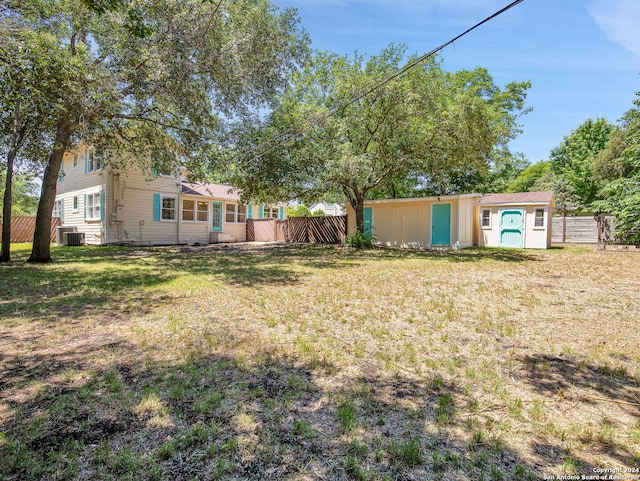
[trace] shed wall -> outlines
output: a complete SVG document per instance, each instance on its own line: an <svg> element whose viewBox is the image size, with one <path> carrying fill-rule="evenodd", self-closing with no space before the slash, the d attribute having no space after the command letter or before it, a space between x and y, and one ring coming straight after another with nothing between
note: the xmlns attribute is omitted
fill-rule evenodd
<svg viewBox="0 0 640 481"><path fill-rule="evenodd" d="M523 248L544 249L549 248L551 244L552 220L552 209L550 205L518 205L511 204L498 206L496 205L491 206L479 205L478 224L479 235L478 244L481 246L496 247L500 247L500 219L501 211L505 209L520 209L524 210L524 226L523 233L524 239ZM545 219L543 227L535 227L535 208L545 208ZM482 213L486 208L491 211L489 227L482 227L480 221Z"/></svg>
<svg viewBox="0 0 640 481"><path fill-rule="evenodd" d="M390 247L415 248L431 248L432 242L432 223L433 215L432 210L434 204L451 204L450 231L451 246L455 248L466 248L474 245L476 233L474 226L474 213L478 201L476 197L469 198L449 197L443 196L440 201L431 198L403 201L393 200L378 202L366 203L365 207L372 207L372 228L378 244ZM355 210L349 205L347 206L348 234L356 231Z"/></svg>

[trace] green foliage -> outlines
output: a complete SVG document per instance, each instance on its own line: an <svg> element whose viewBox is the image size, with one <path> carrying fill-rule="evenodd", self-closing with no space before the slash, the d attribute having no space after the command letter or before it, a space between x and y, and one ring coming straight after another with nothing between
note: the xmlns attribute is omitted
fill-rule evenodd
<svg viewBox="0 0 640 481"><path fill-rule="evenodd" d="M369 235L357 231L353 233L346 236L344 244L346 247L350 247L358 249L368 249L374 247L374 240L373 236Z"/></svg>
<svg viewBox="0 0 640 481"><path fill-rule="evenodd" d="M521 192L544 191L548 191L553 190L553 173L550 161L543 161L532 165L520 172L518 176L510 182L507 188L506 192Z"/></svg>
<svg viewBox="0 0 640 481"><path fill-rule="evenodd" d="M592 167L593 176L601 183L605 183L629 175L633 168L632 161L625 155L625 151L629 145L626 138L627 134L626 130L617 127L611 134L610 138L605 148L596 155Z"/></svg>
<svg viewBox="0 0 640 481"><path fill-rule="evenodd" d="M624 178L616 180L608 184L602 191L605 199L594 203L594 207L598 212L608 214L614 216L614 226L616 235L626 243L640 245L640 176L632 178Z"/></svg>
<svg viewBox="0 0 640 481"><path fill-rule="evenodd" d="M509 191L512 183L527 169L532 165L525 159L523 155L514 155L508 152L500 156L491 166L484 182L476 186L472 186L464 192L499 193Z"/></svg>
<svg viewBox="0 0 640 481"><path fill-rule="evenodd" d="M389 189L402 196L415 188L401 179L412 179L423 189L443 194L457 192L467 186L467 178L487 171L489 163L517 132L516 117L522 111L527 83L509 83L504 90L497 87L485 69L449 73L442 70L437 60L432 59L387 83L379 83L380 79L397 72L405 60L406 47L393 45L367 60L361 54L350 57L318 52L294 79L291 89L281 96L278 106L260 131L243 131L241 144L247 148L258 143L267 145L258 156L239 156L232 183L239 186L250 199L266 196L297 198L310 201L328 194L343 195L357 212L366 198L379 195ZM363 218L356 218L357 230L362 230ZM282 137L285 132L300 132L294 135Z"/></svg>
<svg viewBox="0 0 640 481"><path fill-rule="evenodd" d="M599 213L613 215L614 221L615 233L622 241L640 245L640 92L638 92L634 105L623 117L623 123L621 129L613 133L609 142L594 164L594 175L599 177L604 181L609 181L600 192L600 200L593 204L594 210Z"/></svg>
<svg viewBox="0 0 640 481"><path fill-rule="evenodd" d="M293 217L300 217L311 216L313 215L310 210L309 207L304 204L301 204L294 207L287 207L286 213L288 218Z"/></svg>
<svg viewBox="0 0 640 481"><path fill-rule="evenodd" d="M592 203L596 200L598 192L601 186L593 175L593 166L595 157L605 148L613 130L614 126L604 119L588 119L569 135L565 137L562 143L551 152L550 161L553 172L558 179L555 190L560 202L560 208L564 210L571 207L590 208Z"/></svg>
<svg viewBox="0 0 640 481"><path fill-rule="evenodd" d="M13 177L12 194L12 215L17 216L31 216L35 215L37 209L39 192L39 187L28 174L19 174ZM4 199L5 185L5 179L3 173L0 173L0 199Z"/></svg>

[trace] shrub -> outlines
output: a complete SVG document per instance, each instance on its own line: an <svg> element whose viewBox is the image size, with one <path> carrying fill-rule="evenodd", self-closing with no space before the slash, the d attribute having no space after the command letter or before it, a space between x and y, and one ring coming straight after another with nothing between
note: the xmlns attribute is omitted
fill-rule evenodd
<svg viewBox="0 0 640 481"><path fill-rule="evenodd" d="M346 236L344 245L347 247L352 247L358 249L368 248L372 248L374 241L374 237L370 235L364 234L358 231L353 233Z"/></svg>

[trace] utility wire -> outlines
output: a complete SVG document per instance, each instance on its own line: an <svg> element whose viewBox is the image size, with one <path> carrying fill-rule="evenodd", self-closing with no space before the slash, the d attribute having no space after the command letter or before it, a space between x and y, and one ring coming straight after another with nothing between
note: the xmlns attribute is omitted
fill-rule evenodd
<svg viewBox="0 0 640 481"><path fill-rule="evenodd" d="M303 135L323 121L336 114L337 112L346 108L353 104L419 65L437 53L479 27L506 12L524 1L525 0L516 0L499 10L455 37L408 63L399 69L376 82L370 87L353 95L351 99L332 109L314 122L309 121L308 126L299 131L289 132L281 135L272 139L278 141L275 145L257 154L257 157L263 156L288 143L299 136Z"/></svg>

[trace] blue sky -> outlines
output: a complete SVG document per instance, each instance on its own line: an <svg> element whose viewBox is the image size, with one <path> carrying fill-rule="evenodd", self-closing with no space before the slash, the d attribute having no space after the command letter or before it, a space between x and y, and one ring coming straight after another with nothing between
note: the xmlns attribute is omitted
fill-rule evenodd
<svg viewBox="0 0 640 481"><path fill-rule="evenodd" d="M614 123L632 106L636 91L640 91L640 0L525 0L517 6L464 37L441 52L444 68L453 71L481 66L487 68L501 87L510 81L532 81L532 86L528 93L527 104L533 111L520 119L525 132L510 144L512 151L523 153L528 160L535 162L548 158L549 152L586 119L602 117ZM425 53L442 44L511 2L507 0L271 0L280 7L297 7L303 27L311 38L313 48L347 54L357 51L362 54L373 55L390 43L406 43L410 53Z"/></svg>

